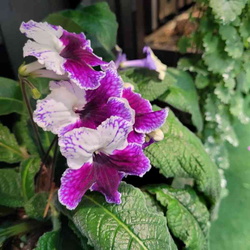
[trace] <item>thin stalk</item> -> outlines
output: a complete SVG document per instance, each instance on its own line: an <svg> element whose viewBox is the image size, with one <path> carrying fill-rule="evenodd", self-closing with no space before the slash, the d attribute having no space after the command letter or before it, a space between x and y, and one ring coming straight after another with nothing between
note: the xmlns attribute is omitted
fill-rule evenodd
<svg viewBox="0 0 250 250"><path fill-rule="evenodd" d="M58 143L55 144L54 155L52 161L51 168L50 183L50 187L52 187L52 184L54 179L55 167L58 154ZM57 139L56 142L58 141Z"/></svg>
<svg viewBox="0 0 250 250"><path fill-rule="evenodd" d="M29 100L27 96L26 90L25 86L26 88L25 82L23 78L19 76L20 83L21 87L22 94L24 99L24 101L26 105L30 119L34 133L35 133L35 137L41 154L42 156L43 154L44 156L45 152L42 145L39 134L37 126L34 122L33 120L32 109Z"/></svg>

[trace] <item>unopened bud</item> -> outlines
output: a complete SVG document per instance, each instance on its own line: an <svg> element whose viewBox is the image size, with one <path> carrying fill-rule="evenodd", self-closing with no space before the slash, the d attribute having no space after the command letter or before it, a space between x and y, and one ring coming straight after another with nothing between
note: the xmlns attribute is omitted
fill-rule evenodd
<svg viewBox="0 0 250 250"><path fill-rule="evenodd" d="M134 85L132 85L132 84L128 82L124 82L123 87L126 88L131 88L132 91L134 91L135 87L134 89Z"/></svg>
<svg viewBox="0 0 250 250"><path fill-rule="evenodd" d="M32 97L35 99L39 99L41 96L41 94L37 88L32 88L31 92L32 90Z"/></svg>
<svg viewBox="0 0 250 250"><path fill-rule="evenodd" d="M157 142L158 141L162 141L164 139L164 135L161 129L157 129L153 131L148 134L148 137L153 139L153 140Z"/></svg>

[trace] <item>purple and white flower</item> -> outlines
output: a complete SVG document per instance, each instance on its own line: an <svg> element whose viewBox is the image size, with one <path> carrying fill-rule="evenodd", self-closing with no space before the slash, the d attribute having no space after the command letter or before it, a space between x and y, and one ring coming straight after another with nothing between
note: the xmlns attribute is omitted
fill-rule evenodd
<svg viewBox="0 0 250 250"><path fill-rule="evenodd" d="M133 142L141 144L145 142L145 134L149 134L158 129L164 124L168 114L168 110L167 109L163 109L158 111L153 111L150 102L147 100L142 98L140 94L136 93L133 92L131 88L124 88L122 97L126 99L128 102L131 108L134 110L135 114L135 121L133 126L134 130L129 134L128 140L129 142Z"/></svg>
<svg viewBox="0 0 250 250"><path fill-rule="evenodd" d="M106 119L113 115L121 117L126 120L133 122L134 120L134 111L130 107L127 100L121 98L123 82L117 73L113 63L108 64L110 65L102 68L106 71L105 77L101 80L101 84L96 90L84 90L80 88L75 84L67 81L50 82L51 93L43 100L38 100L36 109L33 116L36 123L46 131L50 131L55 134L62 134L72 129L81 127L96 128Z"/></svg>
<svg viewBox="0 0 250 250"><path fill-rule="evenodd" d="M67 74L71 81L77 84L80 88L87 89L96 89L100 84L101 79L105 76L105 73L101 71L95 71L92 67L107 64L102 59L94 54L90 45L90 41L86 39L85 35L83 33L79 34L71 33L58 26L51 25L45 22L35 22L31 20L29 22L21 24L20 31L33 40L28 40L23 49L24 53L24 57L29 56L37 57L39 65L35 69L38 71L44 67L48 70L54 71L58 75L62 76L64 79ZM40 76L43 73L39 72ZM48 74L52 74L48 72Z"/></svg>
<svg viewBox="0 0 250 250"><path fill-rule="evenodd" d="M132 67L137 68L147 68L151 70L154 70L159 73L158 74L159 79L162 80L165 78L167 66L160 61L155 55L151 49L150 47L146 46L143 49L143 51L146 55L147 56L143 59L131 60L127 60L126 55L122 53L121 49L117 50L118 51L117 56L117 58L115 62L117 69L124 69Z"/></svg>
<svg viewBox="0 0 250 250"><path fill-rule="evenodd" d="M148 159L144 154L140 145L127 142L127 137L132 129L132 123L116 116L112 116L99 125L96 130L82 127L72 130L59 138L59 143L61 152L67 159L67 163L70 168L66 170L61 179L61 186L59 190L59 201L69 209L74 209L79 203L82 197L88 189L99 191L105 195L107 202L121 204L121 194L117 191L122 178L127 175L134 175L143 176L150 168L150 163Z"/></svg>

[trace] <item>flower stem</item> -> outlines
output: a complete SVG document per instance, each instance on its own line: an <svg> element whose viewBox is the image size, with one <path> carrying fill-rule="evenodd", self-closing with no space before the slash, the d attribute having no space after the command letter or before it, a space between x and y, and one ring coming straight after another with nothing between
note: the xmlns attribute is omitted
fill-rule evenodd
<svg viewBox="0 0 250 250"><path fill-rule="evenodd" d="M26 82L20 75L19 77L20 84L22 92L22 93L24 100L25 103L27 108L30 119L30 121L32 125L33 130L35 134L35 136L40 152L41 155L44 155L45 152L42 145L39 134L37 126L34 122L33 119L32 110L26 91L26 87L25 82Z"/></svg>

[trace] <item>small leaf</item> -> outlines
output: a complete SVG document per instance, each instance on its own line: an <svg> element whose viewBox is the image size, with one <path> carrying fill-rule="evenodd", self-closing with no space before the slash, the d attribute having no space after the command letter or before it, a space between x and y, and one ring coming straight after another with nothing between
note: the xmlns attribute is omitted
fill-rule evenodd
<svg viewBox="0 0 250 250"><path fill-rule="evenodd" d="M228 25L220 25L219 32L222 38L225 42L226 43L225 50L228 54L230 56L233 58L238 58L242 56L244 48L241 38L238 33L235 27Z"/></svg>
<svg viewBox="0 0 250 250"><path fill-rule="evenodd" d="M0 124L0 161L6 162L9 163L14 163L19 162L24 159L28 157L28 156L25 150L22 151L19 146L14 135L11 133L7 127Z"/></svg>
<svg viewBox="0 0 250 250"><path fill-rule="evenodd" d="M119 190L122 195L122 205L111 204L107 203L102 195L96 192L84 195L82 201L79 205L76 210L66 212L80 232L87 237L95 249L177 249L175 245L172 244L173 241L167 229L166 219L163 215L149 211L146 205L145 199L143 194L139 189L125 183L121 183Z"/></svg>
<svg viewBox="0 0 250 250"><path fill-rule="evenodd" d="M21 114L23 113L24 109L22 98L21 90L17 82L13 80L6 78L0 77L0 115L4 115L9 114L15 112Z"/></svg>
<svg viewBox="0 0 250 250"><path fill-rule="evenodd" d="M16 169L0 169L0 197L1 197L0 201L0 205L10 207L22 207L24 202L23 197L21 191L21 182L19 173L14 170Z"/></svg>
<svg viewBox="0 0 250 250"><path fill-rule="evenodd" d="M234 21L241 13L247 2L246 0L210 0L209 4L212 9L217 19L224 24L226 24Z"/></svg>
<svg viewBox="0 0 250 250"><path fill-rule="evenodd" d="M198 138L178 121L178 120L170 110L166 123L161 128L164 134L164 140L153 144L146 148L146 154L149 158L154 166L160 169L160 172L166 177L178 177L193 178L196 184L198 189L208 197L212 203L216 202L220 195L220 180L218 171L216 166L205 151L202 144Z"/></svg>
<svg viewBox="0 0 250 250"><path fill-rule="evenodd" d="M25 201L24 207L25 211L29 218L32 218L38 220L44 220L44 218L43 216L47 202L48 198L48 193L43 192L41 193L37 193L30 199L26 202Z"/></svg>
<svg viewBox="0 0 250 250"><path fill-rule="evenodd" d="M35 192L35 185L34 187L35 181L35 176L37 173L39 171L41 162L39 158L37 157L31 157L28 159L23 161L20 166L21 173L21 177L22 189L23 197L27 200L34 196Z"/></svg>
<svg viewBox="0 0 250 250"><path fill-rule="evenodd" d="M205 205L201 202L199 198L196 194L192 189L180 190L168 187L167 185L160 185L162 186L151 187L147 188L149 192L156 195L156 199L160 202L161 205L167 208L166 214L169 227L174 236L182 240L186 245L186 249L208 249L207 242L208 235L208 231L209 213Z"/></svg>
<svg viewBox="0 0 250 250"><path fill-rule="evenodd" d="M52 232L47 232L42 235L39 239L36 247L35 250L55 250L59 249L59 239L60 231L50 231Z"/></svg>
<svg viewBox="0 0 250 250"><path fill-rule="evenodd" d="M217 84L215 88L214 92L218 98L222 103L227 104L231 101L230 100L234 94L234 91L226 87L223 82L221 82Z"/></svg>
<svg viewBox="0 0 250 250"><path fill-rule="evenodd" d="M198 131L201 131L203 127L203 121L200 110L199 105L197 92L194 84L193 80L189 74L183 71L172 68L168 68L167 72L175 81L169 81L168 87L168 91L163 95L159 98L160 100L168 103L174 107L178 109L191 114L192 116L192 120L193 124L197 127Z"/></svg>

